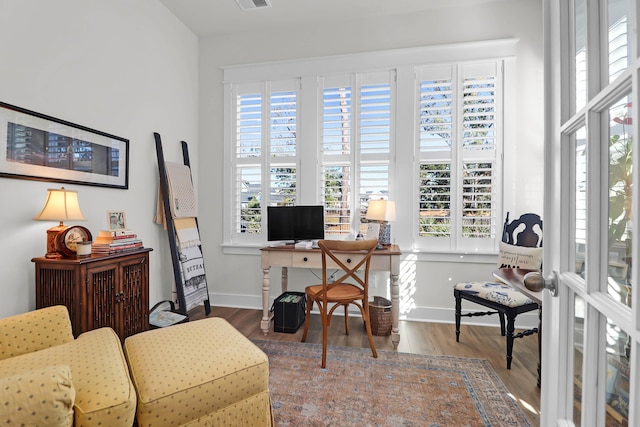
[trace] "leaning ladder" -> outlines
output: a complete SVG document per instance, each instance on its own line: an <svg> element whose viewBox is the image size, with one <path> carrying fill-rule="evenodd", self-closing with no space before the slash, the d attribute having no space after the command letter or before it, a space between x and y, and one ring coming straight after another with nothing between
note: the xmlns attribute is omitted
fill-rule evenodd
<svg viewBox="0 0 640 427"><path fill-rule="evenodd" d="M176 230L171 211L169 196L169 186L161 139L159 133L154 132L155 141L159 171L160 184L167 231L173 267L175 285L178 302L178 306L177 311L188 316L184 287L185 285L176 234ZM187 143L183 140L181 143L183 158L183 164L190 168L190 163ZM204 301L205 314L209 315L211 311L209 298ZM196 217L196 226L199 223Z"/></svg>

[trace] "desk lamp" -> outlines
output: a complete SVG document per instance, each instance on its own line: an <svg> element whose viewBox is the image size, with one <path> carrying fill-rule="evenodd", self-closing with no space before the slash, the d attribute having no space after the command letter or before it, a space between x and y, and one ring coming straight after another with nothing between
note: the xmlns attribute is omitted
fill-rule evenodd
<svg viewBox="0 0 640 427"><path fill-rule="evenodd" d="M379 238L379 245L386 246L391 244L390 235L390 226L389 221L396 221L396 215L395 202L382 199L377 200L370 200L368 206L366 217L366 219L380 223Z"/></svg>
<svg viewBox="0 0 640 427"><path fill-rule="evenodd" d="M34 220L49 221L59 221L59 224L47 230L47 249L46 258L61 258L61 256L56 250L56 236L67 228L62 221L69 220L83 221L86 220L80 209L77 196L77 191L68 190L63 187L60 189L48 189L48 195L44 206L41 212L33 218Z"/></svg>

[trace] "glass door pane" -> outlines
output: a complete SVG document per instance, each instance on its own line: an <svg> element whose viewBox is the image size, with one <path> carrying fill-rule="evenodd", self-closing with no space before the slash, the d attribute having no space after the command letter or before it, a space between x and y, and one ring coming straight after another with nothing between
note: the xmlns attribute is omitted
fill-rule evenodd
<svg viewBox="0 0 640 427"><path fill-rule="evenodd" d="M632 213L631 209L632 193L632 142L631 109L630 96L623 98L609 109L609 185L608 270L608 293L617 301L630 306L631 302L629 287L629 282L631 270L632 226Z"/></svg>
<svg viewBox="0 0 640 427"><path fill-rule="evenodd" d="M629 355L627 350L628 336L622 329L617 326L609 319L606 326L606 384L605 388L606 420L606 427L628 426L629 412L629 381L630 375Z"/></svg>
<svg viewBox="0 0 640 427"><path fill-rule="evenodd" d="M584 349L584 300L575 294L574 303L574 336L573 367L574 365L573 374L574 391L573 406L574 411L573 420L576 427L582 426L581 419L582 395L583 395L582 386L582 373Z"/></svg>
<svg viewBox="0 0 640 427"><path fill-rule="evenodd" d="M630 44L627 17L628 19L630 6L629 0L609 0L607 4L608 18L608 53L609 75L609 83L613 81L627 68L629 55Z"/></svg>
<svg viewBox="0 0 640 427"><path fill-rule="evenodd" d="M575 30L574 34L575 40L575 56L574 60L575 76L575 111L578 111L586 105L587 89L587 44L586 21L586 0L575 0L574 5L574 20Z"/></svg>
<svg viewBox="0 0 640 427"><path fill-rule="evenodd" d="M587 240L586 226L587 214L586 196L587 184L587 167L586 163L587 157L586 130L583 126L576 133L574 137L575 155L575 258L575 272L584 278L586 263L586 257L585 259Z"/></svg>

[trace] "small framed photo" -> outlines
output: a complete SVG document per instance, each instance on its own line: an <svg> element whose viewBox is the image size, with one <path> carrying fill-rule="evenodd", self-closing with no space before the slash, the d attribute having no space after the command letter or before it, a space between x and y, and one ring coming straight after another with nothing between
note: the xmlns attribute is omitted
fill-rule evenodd
<svg viewBox="0 0 640 427"><path fill-rule="evenodd" d="M126 216L124 211L107 211L107 222L109 231L118 231L126 229Z"/></svg>

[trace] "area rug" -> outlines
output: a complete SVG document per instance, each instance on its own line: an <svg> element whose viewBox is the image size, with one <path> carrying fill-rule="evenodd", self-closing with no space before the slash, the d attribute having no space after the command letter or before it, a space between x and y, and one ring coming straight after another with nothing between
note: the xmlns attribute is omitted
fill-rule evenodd
<svg viewBox="0 0 640 427"><path fill-rule="evenodd" d="M329 346L327 356L327 369L321 369L321 344L315 344L260 340L253 340L268 356L270 372L269 386L276 426L421 426L437 427L452 426L531 426L521 411L487 360L440 356L417 355L388 351L378 351L378 359L372 358L370 349L350 348Z"/></svg>

